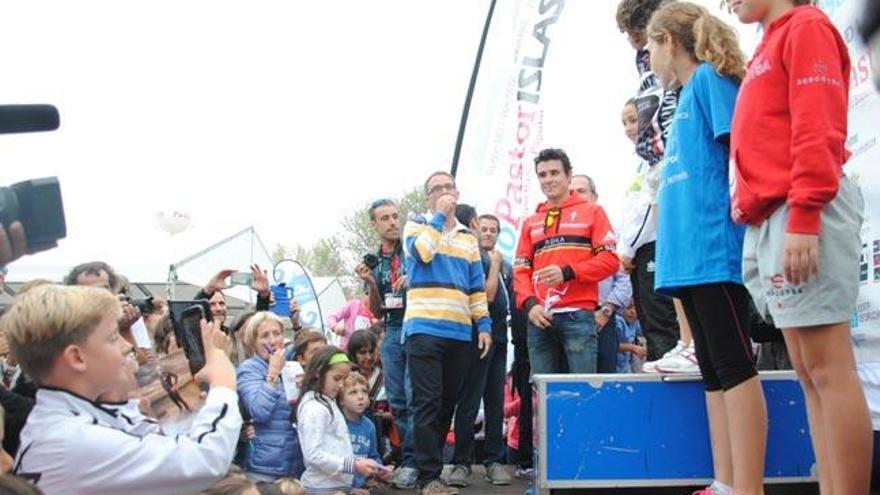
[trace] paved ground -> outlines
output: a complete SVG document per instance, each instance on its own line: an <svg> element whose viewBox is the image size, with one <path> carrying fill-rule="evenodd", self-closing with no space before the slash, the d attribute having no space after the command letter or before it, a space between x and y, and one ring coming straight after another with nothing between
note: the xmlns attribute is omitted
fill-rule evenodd
<svg viewBox="0 0 880 495"><path fill-rule="evenodd" d="M528 483L523 480L513 479L513 484L508 486L495 486L488 483L484 480L485 470L482 465L472 467L474 468L470 478L470 486L461 490L461 495L522 495L528 487ZM414 493L412 492L396 490L389 488L380 492L381 495L400 495ZM508 467L508 472L512 475L514 470Z"/></svg>
<svg viewBox="0 0 880 495"><path fill-rule="evenodd" d="M461 495L523 495L528 485L526 481L514 479L513 485L505 486L494 486L484 481L485 469L481 466L474 466L470 486L461 490ZM603 489L554 491L553 495L690 495L700 487L677 487L673 488ZM818 495L818 488L814 485L768 485L765 489L766 495ZM378 495L408 495L416 492L395 490L389 488L378 493ZM512 469L508 470L512 474Z"/></svg>

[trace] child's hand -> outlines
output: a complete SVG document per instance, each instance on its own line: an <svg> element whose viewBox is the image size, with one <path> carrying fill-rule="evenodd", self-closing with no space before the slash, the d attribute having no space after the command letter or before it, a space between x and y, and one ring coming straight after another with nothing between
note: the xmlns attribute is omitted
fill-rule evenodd
<svg viewBox="0 0 880 495"><path fill-rule="evenodd" d="M644 347L640 345L636 345L634 351L633 351L636 356L642 360L645 360L647 355L647 349Z"/></svg>
<svg viewBox="0 0 880 495"><path fill-rule="evenodd" d="M794 285L805 284L818 273L819 248L818 235L785 233L783 249L783 260L785 280Z"/></svg>
<svg viewBox="0 0 880 495"><path fill-rule="evenodd" d="M354 461L354 471L359 474L365 477L368 477L376 475L378 466L372 459L361 458Z"/></svg>
<svg viewBox="0 0 880 495"><path fill-rule="evenodd" d="M332 331L337 334L341 336L344 335L345 331L345 324L342 320L335 325L331 328Z"/></svg>
<svg viewBox="0 0 880 495"><path fill-rule="evenodd" d="M377 477L381 480L385 482L389 482L393 475L394 469L394 465L379 465L378 468Z"/></svg>

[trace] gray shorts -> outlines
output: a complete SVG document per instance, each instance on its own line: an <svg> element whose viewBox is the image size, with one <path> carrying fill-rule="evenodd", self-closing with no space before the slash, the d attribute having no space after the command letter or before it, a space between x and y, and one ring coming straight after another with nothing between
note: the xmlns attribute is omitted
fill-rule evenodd
<svg viewBox="0 0 880 495"><path fill-rule="evenodd" d="M794 286L784 279L783 258L783 246L789 210L787 205L780 206L761 226L749 226L745 235L743 253L743 280L762 316L779 328L791 328L833 324L850 321L859 290L859 261L862 250L860 232L863 219L863 199L858 187L848 178L842 175L837 196L821 212L821 229L819 237L819 264L818 275L805 284Z"/></svg>

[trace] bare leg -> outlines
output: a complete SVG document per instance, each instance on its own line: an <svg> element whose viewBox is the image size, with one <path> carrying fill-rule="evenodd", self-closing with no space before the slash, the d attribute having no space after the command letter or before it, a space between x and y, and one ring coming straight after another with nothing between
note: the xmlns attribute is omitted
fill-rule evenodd
<svg viewBox="0 0 880 495"><path fill-rule="evenodd" d="M816 459L817 472L819 479L820 495L833 495L832 489L830 463L827 456L828 451L825 439L821 404L816 390L804 366L801 354L800 334L797 330L790 332L783 332L791 363L797 374L805 396L811 439Z"/></svg>
<svg viewBox="0 0 880 495"><path fill-rule="evenodd" d="M873 436L866 400L856 372L849 325L846 321L840 324L784 330L787 342L791 333L797 333L803 373L813 386L818 404L821 415L813 417L811 423L821 423L821 432L824 438L824 456L829 467L831 494L868 495L869 489Z"/></svg>
<svg viewBox="0 0 880 495"><path fill-rule="evenodd" d="M723 393L724 400L732 459L734 481L732 485L737 495L763 495L764 466L767 438L767 414L765 401L759 377L754 377Z"/></svg>
<svg viewBox="0 0 880 495"><path fill-rule="evenodd" d="M714 479L729 486L733 486L734 480L734 471L731 450L730 434L728 429L727 412L724 393L720 391L706 392L706 399L713 463Z"/></svg>
<svg viewBox="0 0 880 495"><path fill-rule="evenodd" d="M680 331L680 340L686 345L690 345L693 341L692 333L681 302L679 299L675 298L673 300Z"/></svg>

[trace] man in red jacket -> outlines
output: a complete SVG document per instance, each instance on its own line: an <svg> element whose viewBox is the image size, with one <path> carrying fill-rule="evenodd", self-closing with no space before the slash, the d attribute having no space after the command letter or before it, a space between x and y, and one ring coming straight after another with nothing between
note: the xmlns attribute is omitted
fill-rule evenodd
<svg viewBox="0 0 880 495"><path fill-rule="evenodd" d="M595 373L597 361L597 330L593 313L598 305L598 282L614 274L620 265L615 252L615 238L604 209L580 195L569 191L572 169L568 156L561 149L544 149L535 158L536 173L547 201L539 205L536 213L524 221L517 249L514 271L517 305L525 311L529 318L528 339L529 356L533 373Z"/></svg>

